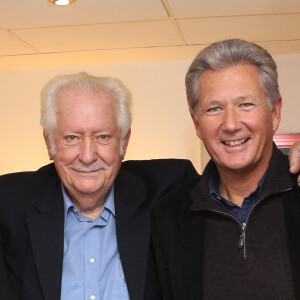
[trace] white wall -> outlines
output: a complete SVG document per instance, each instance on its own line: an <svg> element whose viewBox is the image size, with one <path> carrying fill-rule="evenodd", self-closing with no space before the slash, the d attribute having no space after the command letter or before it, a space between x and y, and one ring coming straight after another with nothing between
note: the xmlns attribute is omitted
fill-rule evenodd
<svg viewBox="0 0 300 300"><path fill-rule="evenodd" d="M300 132L300 54L295 55L286 55L276 56L275 60L278 66L279 82L280 89L283 100L282 116L280 126L278 130L278 133Z"/></svg>
<svg viewBox="0 0 300 300"><path fill-rule="evenodd" d="M134 100L134 115L131 139L127 154L125 159L175 158L189 158L200 171L202 168L200 155L201 151L188 111L185 97L184 76L191 61L175 61L173 62L145 63L100 66L81 68L23 71L0 71L0 135L1 139L0 156L0 174L26 170L34 170L49 162L42 137L42 131L39 125L39 93L44 84L55 75L83 71L99 76L111 76L121 78L132 92ZM299 114L300 80L299 82L300 55L285 55L274 57L278 64L281 90L284 100L283 119L278 132L300 132Z"/></svg>
<svg viewBox="0 0 300 300"><path fill-rule="evenodd" d="M194 134L193 124L189 116L185 98L184 77L189 62L180 61L179 62L137 64L129 64L67 69L30 71L0 72L0 93L1 97L0 104L0 123L1 133L0 162L0 174L25 170L33 170L49 162L42 137L42 131L39 125L39 94L42 87L49 79L58 74L71 73L83 70L98 76L111 76L121 78L133 93L133 121L131 141L127 152L126 159L143 159L168 157L189 158L198 166L198 142Z"/></svg>

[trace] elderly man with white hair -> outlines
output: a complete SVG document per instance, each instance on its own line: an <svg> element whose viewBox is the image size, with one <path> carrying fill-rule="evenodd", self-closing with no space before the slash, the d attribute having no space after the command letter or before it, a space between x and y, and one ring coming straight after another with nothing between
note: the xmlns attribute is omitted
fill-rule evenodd
<svg viewBox="0 0 300 300"><path fill-rule="evenodd" d="M171 189L190 178L198 176L190 161L178 160L130 161L122 163L130 137L131 117L131 94L122 82L116 79L96 77L83 73L56 77L47 84L42 92L41 124L44 130L44 137L50 158L55 163L43 167L35 172L20 173L0 176L0 299L53 300L93 300L160 299L160 293L150 242L150 212L155 200Z"/></svg>

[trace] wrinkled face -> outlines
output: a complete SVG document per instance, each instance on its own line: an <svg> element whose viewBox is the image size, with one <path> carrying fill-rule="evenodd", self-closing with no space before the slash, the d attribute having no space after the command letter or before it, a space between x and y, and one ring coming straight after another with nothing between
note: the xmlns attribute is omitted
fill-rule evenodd
<svg viewBox="0 0 300 300"><path fill-rule="evenodd" d="M53 140L55 144L56 153L52 156L50 142L47 136L45 138L50 158L54 160L55 167L64 185L70 194L75 198L85 194L95 195L100 194L110 189L117 175L123 157L120 153L120 148L121 132L117 123L117 108L111 94L103 89L96 93L83 90L79 91L67 89L58 94L59 101L56 102L57 114L57 125L53 135ZM124 156L130 133L129 132L124 142Z"/></svg>
<svg viewBox="0 0 300 300"><path fill-rule="evenodd" d="M199 79L199 86L200 96L197 111L197 117L192 114L198 137L203 140L205 147L216 164L219 170L251 170L254 168L267 168L272 152L272 146L273 132L278 128L280 120L281 102L281 98L275 105L271 114L267 104L266 96L261 87L258 71L255 66L248 64L241 64L241 65L230 67L220 71L210 70L203 72Z"/></svg>

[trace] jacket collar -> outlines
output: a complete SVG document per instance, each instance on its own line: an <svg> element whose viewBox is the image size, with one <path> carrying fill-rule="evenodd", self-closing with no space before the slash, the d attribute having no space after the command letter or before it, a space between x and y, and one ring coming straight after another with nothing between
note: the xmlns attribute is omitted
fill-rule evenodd
<svg viewBox="0 0 300 300"><path fill-rule="evenodd" d="M116 224L117 238L120 256L122 261L124 271L130 299L135 300L144 299L145 288L146 284L147 265L150 245L150 226L146 225L150 223L150 209L143 209L142 206L146 198L145 190L146 192L145 183L132 173L121 167L120 172L115 182L114 189L114 193L116 216Z"/></svg>
<svg viewBox="0 0 300 300"><path fill-rule="evenodd" d="M291 189L293 186L293 175L289 171L289 162L287 157L273 144L273 151L269 166L267 175L263 186L260 192L259 198L265 197L269 195L285 191Z"/></svg>
<svg viewBox="0 0 300 300"><path fill-rule="evenodd" d="M33 199L33 205L37 211L34 215L27 220L28 229L34 258L38 275L43 293L46 300L54 300L60 298L61 286L63 251L63 236L64 232L63 209L63 201L60 181L53 165L49 165L38 170L35 174L33 190L34 190Z"/></svg>
<svg viewBox="0 0 300 300"><path fill-rule="evenodd" d="M293 186L293 176L289 172L289 163L287 158L277 148L273 143L273 152L271 157L270 162L265 181L261 189L259 194L258 199L264 198L272 194L277 193L291 189ZM199 210L212 210L225 211L220 205L211 199L209 192L208 181L210 176L215 167L214 161L210 160L207 165L205 169L201 178L193 188L190 193L190 195L193 201L190 210L194 211Z"/></svg>
<svg viewBox="0 0 300 300"><path fill-rule="evenodd" d="M192 204L190 208L191 211L206 210L223 210L223 208L215 201L211 199L209 191L209 186L208 184L210 176L216 167L213 161L211 160L210 160L207 165L201 177L191 190L190 195L192 200Z"/></svg>

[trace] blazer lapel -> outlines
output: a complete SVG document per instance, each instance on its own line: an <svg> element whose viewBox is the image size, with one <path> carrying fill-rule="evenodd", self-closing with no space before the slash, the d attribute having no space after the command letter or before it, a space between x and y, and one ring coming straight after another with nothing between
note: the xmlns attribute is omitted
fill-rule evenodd
<svg viewBox="0 0 300 300"><path fill-rule="evenodd" d="M145 288L150 239L150 217L151 209L142 206L146 199L144 184L136 179L130 178L130 174L123 174L118 176L114 186L115 192L116 225L118 246L124 270L127 285L131 300L139 300L144 299Z"/></svg>
<svg viewBox="0 0 300 300"><path fill-rule="evenodd" d="M37 195L34 204L39 213L27 220L27 222L31 245L42 290L46 300L55 300L60 299L62 270L64 229L63 200L59 178L57 177L51 182L48 181L44 188L40 188L41 194Z"/></svg>

